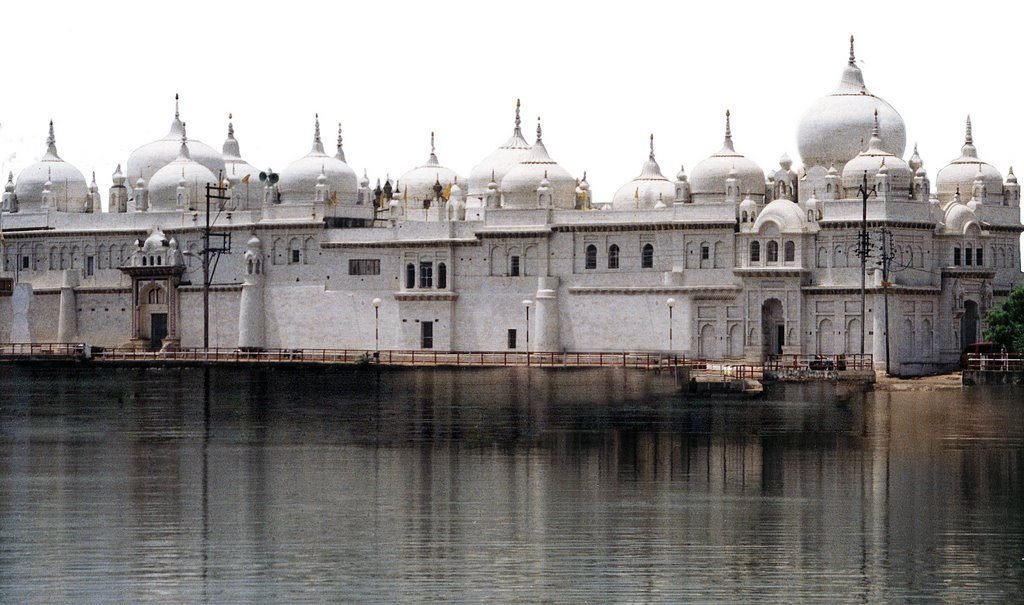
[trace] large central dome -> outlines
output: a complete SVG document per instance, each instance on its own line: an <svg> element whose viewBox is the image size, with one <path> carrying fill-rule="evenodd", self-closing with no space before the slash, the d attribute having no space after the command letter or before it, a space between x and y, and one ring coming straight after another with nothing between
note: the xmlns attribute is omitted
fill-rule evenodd
<svg viewBox="0 0 1024 605"><path fill-rule="evenodd" d="M865 86L862 73L855 60L852 36L851 38L850 57L839 85L835 92L816 101L802 116L798 128L798 147L805 169L814 166L828 167L834 163L840 172L845 163L863 151L872 134L874 114L877 110L883 150L901 158L906 146L906 129L903 119L895 109L884 100L870 93Z"/></svg>

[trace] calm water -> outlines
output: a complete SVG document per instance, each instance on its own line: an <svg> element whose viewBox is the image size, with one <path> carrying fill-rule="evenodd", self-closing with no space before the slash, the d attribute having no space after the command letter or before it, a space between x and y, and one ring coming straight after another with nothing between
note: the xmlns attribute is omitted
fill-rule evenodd
<svg viewBox="0 0 1024 605"><path fill-rule="evenodd" d="M675 395L666 376L640 372L512 370L412 371L189 369L139 369L0 366L0 600L7 602L415 602L445 600L468 602L741 602L1016 601L1024 589L1024 392L1002 387L928 393L857 394L840 399L825 387L788 388L756 401L698 400Z"/></svg>

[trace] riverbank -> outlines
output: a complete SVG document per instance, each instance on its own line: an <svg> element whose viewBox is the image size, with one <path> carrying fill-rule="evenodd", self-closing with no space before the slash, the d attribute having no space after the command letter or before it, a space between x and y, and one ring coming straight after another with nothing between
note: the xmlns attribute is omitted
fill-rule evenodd
<svg viewBox="0 0 1024 605"><path fill-rule="evenodd" d="M890 392L903 391L928 391L959 390L963 388L961 372L957 371L945 374L904 378L891 376L887 376L884 371L877 371L874 385L876 391Z"/></svg>

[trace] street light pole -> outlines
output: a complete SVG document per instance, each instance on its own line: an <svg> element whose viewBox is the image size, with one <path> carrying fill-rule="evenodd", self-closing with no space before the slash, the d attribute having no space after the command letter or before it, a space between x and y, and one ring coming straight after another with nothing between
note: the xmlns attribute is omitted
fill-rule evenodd
<svg viewBox="0 0 1024 605"><path fill-rule="evenodd" d="M669 298L666 302L668 308L669 322L668 328L669 350L671 354L673 347L673 309L677 301L673 298Z"/></svg>
<svg viewBox="0 0 1024 605"><path fill-rule="evenodd" d="M375 298L371 301L374 308L375 314L375 357L378 364L380 359L379 334L379 308L382 302L381 298Z"/></svg>
<svg viewBox="0 0 1024 605"><path fill-rule="evenodd" d="M526 355L527 367L530 363L530 308L534 303L531 299L522 300L525 308L526 322Z"/></svg>

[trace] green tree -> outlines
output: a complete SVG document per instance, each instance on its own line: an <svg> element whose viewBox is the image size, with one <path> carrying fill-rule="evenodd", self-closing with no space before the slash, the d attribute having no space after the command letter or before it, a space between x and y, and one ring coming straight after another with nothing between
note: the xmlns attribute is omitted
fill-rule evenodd
<svg viewBox="0 0 1024 605"><path fill-rule="evenodd" d="M1024 352L1024 286L1017 286L1002 304L994 307L987 313L986 318L988 326L985 336L986 340L1004 345L1008 350L1020 352Z"/></svg>

